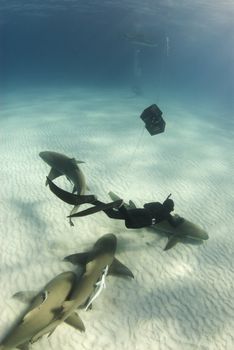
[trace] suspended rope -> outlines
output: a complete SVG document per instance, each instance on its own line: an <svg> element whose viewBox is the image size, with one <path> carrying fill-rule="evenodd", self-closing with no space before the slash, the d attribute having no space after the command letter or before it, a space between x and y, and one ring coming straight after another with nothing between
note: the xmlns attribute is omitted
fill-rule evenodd
<svg viewBox="0 0 234 350"><path fill-rule="evenodd" d="M139 148L142 141L145 130L145 126L143 125L140 132L135 148L133 150L132 154L130 158L130 161L128 165L128 168L129 170L134 162L136 153L138 149Z"/></svg>
<svg viewBox="0 0 234 350"><path fill-rule="evenodd" d="M130 156L130 161L125 165L123 171L124 169L125 182L128 186L128 189L131 185L132 181L130 181L131 173L134 162L136 158L136 154L138 150L142 143L144 133L145 129L145 128L144 124L141 129L135 146ZM126 175L127 173L127 177Z"/></svg>

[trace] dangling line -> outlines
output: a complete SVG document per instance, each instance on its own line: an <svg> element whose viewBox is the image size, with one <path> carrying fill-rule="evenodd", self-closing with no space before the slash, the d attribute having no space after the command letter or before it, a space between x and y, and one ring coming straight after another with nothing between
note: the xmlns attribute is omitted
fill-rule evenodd
<svg viewBox="0 0 234 350"><path fill-rule="evenodd" d="M132 165L134 161L135 155L138 149L143 138L144 133L145 129L145 128L144 124L141 130L141 133L140 134L136 145L135 148L132 153L130 161L128 165L128 172L129 170Z"/></svg>

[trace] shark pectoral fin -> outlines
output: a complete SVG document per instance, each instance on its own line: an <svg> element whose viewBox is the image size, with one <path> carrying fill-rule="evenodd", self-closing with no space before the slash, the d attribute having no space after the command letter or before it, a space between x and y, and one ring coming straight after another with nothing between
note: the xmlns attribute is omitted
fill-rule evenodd
<svg viewBox="0 0 234 350"><path fill-rule="evenodd" d="M75 264L85 265L87 264L90 258L90 254L89 252L85 252L83 253L79 253L70 255L65 257L64 260L65 261L71 262L72 264L77 265Z"/></svg>
<svg viewBox="0 0 234 350"><path fill-rule="evenodd" d="M38 291L20 291L22 292L18 292L13 295L12 298L16 299L24 303L31 303L38 293Z"/></svg>
<svg viewBox="0 0 234 350"><path fill-rule="evenodd" d="M134 278L134 276L132 272L123 264L118 260L115 258L110 266L108 270L108 275L120 276L125 277L129 277Z"/></svg>
<svg viewBox="0 0 234 350"><path fill-rule="evenodd" d="M22 320L21 323L23 323L27 321L31 318L37 317L36 316L36 315L38 312L38 306L34 308L27 313Z"/></svg>
<svg viewBox="0 0 234 350"><path fill-rule="evenodd" d="M57 170L53 168L52 167L47 177L52 181L53 180L56 178L61 176L62 174ZM48 180L46 180L46 185L48 185Z"/></svg>
<svg viewBox="0 0 234 350"><path fill-rule="evenodd" d="M85 327L83 322L77 313L76 314L75 312L71 314L64 322L76 329L81 331L82 332L86 331L85 330Z"/></svg>
<svg viewBox="0 0 234 350"><path fill-rule="evenodd" d="M176 234L172 235L172 236L168 238L168 241L164 249L164 251L168 250L175 246L181 239L181 235L179 234Z"/></svg>
<svg viewBox="0 0 234 350"><path fill-rule="evenodd" d="M38 294L37 295L35 301L34 303L33 301L33 307L24 317L21 322L23 323L24 322L31 318L34 318L36 314L37 314L40 307L46 300L48 295L48 292L45 290ZM16 293L16 295L19 294L21 293ZM24 293L23 291L22 293Z"/></svg>
<svg viewBox="0 0 234 350"><path fill-rule="evenodd" d="M86 162L84 161L78 160L74 158L71 158L72 162L74 162L75 166L77 164L81 164Z"/></svg>
<svg viewBox="0 0 234 350"><path fill-rule="evenodd" d="M22 350L29 350L29 342L27 342L23 344L17 346L17 349Z"/></svg>

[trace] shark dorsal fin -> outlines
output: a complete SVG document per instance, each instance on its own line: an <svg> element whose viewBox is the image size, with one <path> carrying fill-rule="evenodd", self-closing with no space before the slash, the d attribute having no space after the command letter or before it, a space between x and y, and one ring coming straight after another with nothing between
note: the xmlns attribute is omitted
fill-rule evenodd
<svg viewBox="0 0 234 350"><path fill-rule="evenodd" d="M111 275L123 277L129 277L134 278L134 276L132 272L123 264L117 259L115 257L112 263L109 268L108 273L108 275Z"/></svg>
<svg viewBox="0 0 234 350"><path fill-rule="evenodd" d="M21 302L26 303L32 303L35 298L38 294L38 291L21 291L16 293L11 297L15 299L16 299Z"/></svg>

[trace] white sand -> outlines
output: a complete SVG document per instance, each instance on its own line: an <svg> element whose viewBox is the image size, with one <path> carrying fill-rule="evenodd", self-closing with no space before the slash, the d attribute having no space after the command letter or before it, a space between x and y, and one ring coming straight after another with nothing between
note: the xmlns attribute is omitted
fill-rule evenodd
<svg viewBox="0 0 234 350"><path fill-rule="evenodd" d="M234 281L234 222L233 179L234 167L233 144L233 124L221 125L216 118L210 124L206 118L213 118L210 110L192 110L163 99L159 103L167 122L166 133L152 137L145 131L140 139L143 128L139 115L143 108L156 101L152 98L129 98L130 92L86 91L75 89L56 91L51 90L5 95L0 116L0 157L1 171L0 194L0 245L1 249L0 298L0 340L24 306L10 297L16 292L27 289L39 289L58 273L74 268L68 263L62 262L62 258L68 254L85 250L104 233L114 232L119 238L117 257L133 271L136 280L127 280L109 277L107 287L96 301L92 312L79 311L86 327L86 333L82 334L66 325L60 326L49 339L45 337L33 345L33 349L125 350L214 349L230 350L234 349ZM200 245L180 244L167 252L163 251L167 238L145 230L127 230L122 222L109 219L102 213L76 220L75 227L70 227L66 219L70 207L55 197L43 184L50 168L37 156L41 150L54 150L87 162L82 167L91 190L102 200L108 201L107 191L112 190L127 200L132 198L140 207L145 201L162 200L171 192L175 201L176 212L206 229L211 239ZM65 179L59 179L57 183L70 188Z"/></svg>

